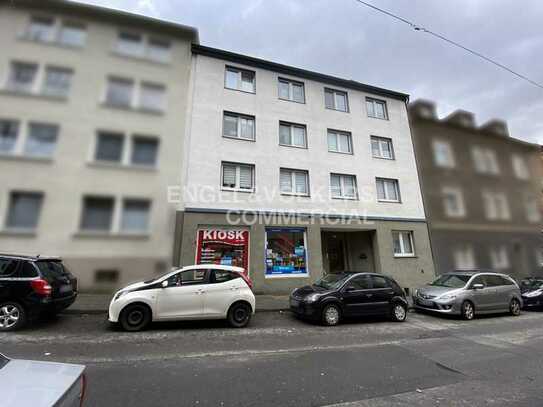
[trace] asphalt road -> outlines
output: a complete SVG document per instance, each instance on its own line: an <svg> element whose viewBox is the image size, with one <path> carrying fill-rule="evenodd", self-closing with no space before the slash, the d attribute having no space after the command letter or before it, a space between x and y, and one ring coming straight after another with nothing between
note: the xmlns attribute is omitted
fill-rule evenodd
<svg viewBox="0 0 543 407"><path fill-rule="evenodd" d="M142 333L124 333L109 328L102 315L62 315L57 320L41 322L24 332L0 334L0 351L11 357L87 364L89 390L86 406L324 406L337 405L341 407L394 406L543 406L543 313L526 312L519 317L502 316L481 318L471 322L411 313L406 323L394 323L381 319L365 319L347 322L337 327L328 328L299 321L286 312L268 312L256 314L249 328L238 330L229 328L222 322L161 323Z"/></svg>

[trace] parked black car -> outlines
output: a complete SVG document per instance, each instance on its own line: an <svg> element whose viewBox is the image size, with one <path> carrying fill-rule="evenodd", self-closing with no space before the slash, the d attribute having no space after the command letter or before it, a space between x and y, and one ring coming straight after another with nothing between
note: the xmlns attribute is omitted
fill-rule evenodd
<svg viewBox="0 0 543 407"><path fill-rule="evenodd" d="M543 279L529 278L531 279L522 280L520 284L524 308L543 308Z"/></svg>
<svg viewBox="0 0 543 407"><path fill-rule="evenodd" d="M373 273L366 273L344 272L346 273L327 274L312 285L296 289L290 294L290 308L297 316L321 322L326 325L336 325L344 317L368 315L383 315L390 316L392 320L402 322L407 318L408 303L404 292L398 284L390 277Z"/></svg>
<svg viewBox="0 0 543 407"><path fill-rule="evenodd" d="M77 296L77 280L63 264L61 259L56 257L29 256L9 255L0 254L0 331L12 331L23 327L27 321L45 313L50 314L55 314L68 307L74 302Z"/></svg>

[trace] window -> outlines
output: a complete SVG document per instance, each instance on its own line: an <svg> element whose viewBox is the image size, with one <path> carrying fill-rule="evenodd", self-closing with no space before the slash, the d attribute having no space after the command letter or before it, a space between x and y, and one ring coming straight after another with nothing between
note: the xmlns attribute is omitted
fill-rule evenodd
<svg viewBox="0 0 543 407"><path fill-rule="evenodd" d="M111 230L112 224L114 204L114 199L107 197L84 197L83 204L83 211L81 220L80 229L84 231L89 231L108 232Z"/></svg>
<svg viewBox="0 0 543 407"><path fill-rule="evenodd" d="M0 120L0 153L6 153L8 154L13 153L16 144L19 128L19 122L12 120Z"/></svg>
<svg viewBox="0 0 543 407"><path fill-rule="evenodd" d="M527 220L532 223L536 223L540 222L541 218L541 214L540 203L535 197L531 196L526 196L524 201L526 216Z"/></svg>
<svg viewBox="0 0 543 407"><path fill-rule="evenodd" d="M358 199L357 189L356 176L352 175L336 174L330 174L330 186L331 194L332 198L347 199Z"/></svg>
<svg viewBox="0 0 543 407"><path fill-rule="evenodd" d="M206 275L209 271L206 269L191 269L175 274L168 278L168 287L175 287L185 285L190 285L201 284L205 283Z"/></svg>
<svg viewBox="0 0 543 407"><path fill-rule="evenodd" d="M386 102L381 100L370 98L366 98L366 105L368 118L369 117L381 119L388 120L388 113L387 109Z"/></svg>
<svg viewBox="0 0 543 407"><path fill-rule="evenodd" d="M119 274L120 274L118 270L96 270L94 274L94 282L97 284L114 284L118 282L119 280Z"/></svg>
<svg viewBox="0 0 543 407"><path fill-rule="evenodd" d="M400 197L399 184L397 179L376 178L377 194L378 201L393 202L400 202Z"/></svg>
<svg viewBox="0 0 543 407"><path fill-rule="evenodd" d="M132 103L134 87L134 81L120 78L109 78L108 81L106 97L106 103L115 106L126 107L130 107Z"/></svg>
<svg viewBox="0 0 543 407"><path fill-rule="evenodd" d="M69 92L73 72L69 69L56 67L46 67L46 74L42 92L46 95L51 96L67 97Z"/></svg>
<svg viewBox="0 0 543 407"><path fill-rule="evenodd" d="M220 283L227 282L234 279L238 278L238 276L231 273L231 272L223 270L211 270L210 279L210 283Z"/></svg>
<svg viewBox="0 0 543 407"><path fill-rule="evenodd" d="M122 155L124 142L124 135L122 134L105 132L100 132L97 136L97 143L95 151L95 161L101 161L116 162L121 163L122 159Z"/></svg>
<svg viewBox="0 0 543 407"><path fill-rule="evenodd" d="M25 155L37 157L52 157L56 146L58 130L58 126L47 124L31 123L29 126L29 133L25 144L24 151Z"/></svg>
<svg viewBox="0 0 543 407"><path fill-rule="evenodd" d="M348 97L346 92L342 91L325 88L325 106L327 109L340 110L338 111L348 112L349 109L348 104Z"/></svg>
<svg viewBox="0 0 543 407"><path fill-rule="evenodd" d="M492 268L496 270L502 270L506 269L510 267L509 257L507 248L505 245L490 248L490 257Z"/></svg>
<svg viewBox="0 0 543 407"><path fill-rule="evenodd" d="M29 93L33 91L36 76L38 68L38 64L19 62L12 62L11 66L11 70L8 83L8 88L13 91Z"/></svg>
<svg viewBox="0 0 543 407"><path fill-rule="evenodd" d="M154 111L163 111L165 108L165 88L163 85L147 83L142 83L140 93L140 106L142 109Z"/></svg>
<svg viewBox="0 0 543 407"><path fill-rule="evenodd" d="M530 174L526 160L527 158L526 159L519 155L513 155L512 158L512 164L514 172L517 178L524 180L525 180L529 179L530 175Z"/></svg>
<svg viewBox="0 0 543 407"><path fill-rule="evenodd" d="M443 187L442 192L444 211L445 215L449 217L464 217L466 214L463 197L462 191L460 188L452 187Z"/></svg>
<svg viewBox="0 0 543 407"><path fill-rule="evenodd" d="M231 89L238 90L246 92L255 93L255 72L232 67L226 67L225 80L225 87Z"/></svg>
<svg viewBox="0 0 543 407"><path fill-rule="evenodd" d="M280 188L281 194L304 196L309 196L309 187L308 172L304 170L298 170L286 169L282 168L280 171Z"/></svg>
<svg viewBox="0 0 543 407"><path fill-rule="evenodd" d="M132 140L132 151L130 164L135 165L149 166L151 167L156 165L158 148L159 141L155 138L142 136L135 136Z"/></svg>
<svg viewBox="0 0 543 407"><path fill-rule="evenodd" d="M19 270L18 275L19 277L30 278L38 277L38 274L35 266L31 262L27 261L23 261Z"/></svg>
<svg viewBox="0 0 543 407"><path fill-rule="evenodd" d="M237 190L241 191L254 192L254 165L230 163L222 162L222 185L223 189Z"/></svg>
<svg viewBox="0 0 543 407"><path fill-rule="evenodd" d="M285 146L307 148L306 129L305 125L286 123L287 122L280 122L279 127L279 144Z"/></svg>
<svg viewBox="0 0 543 407"><path fill-rule="evenodd" d="M161 39L155 38L151 38L149 41L148 48L147 50L149 58L155 61L166 63L166 62L170 62L171 58L171 45L169 41Z"/></svg>
<svg viewBox="0 0 543 407"><path fill-rule="evenodd" d="M370 289L371 285L370 284L370 280L369 276L358 276L351 279L348 284L348 288L351 288L355 290L363 290Z"/></svg>
<svg viewBox="0 0 543 407"><path fill-rule="evenodd" d="M305 95L304 84L301 82L294 81L287 79L279 78L278 84L279 90L279 98L283 100L288 100L301 103L305 103Z"/></svg>
<svg viewBox="0 0 543 407"><path fill-rule="evenodd" d="M327 132L328 151L349 154L353 154L352 143L352 138L351 133L347 132L338 131L329 129Z"/></svg>
<svg viewBox="0 0 543 407"><path fill-rule="evenodd" d="M483 202L487 219L492 220L510 220L510 212L507 197L504 193L500 193L489 191L483 191Z"/></svg>
<svg viewBox="0 0 543 407"><path fill-rule="evenodd" d="M266 230L266 272L265 277L299 277L308 275L307 262L306 233L305 229L299 228L270 228Z"/></svg>
<svg viewBox="0 0 543 407"><path fill-rule="evenodd" d="M126 55L137 56L144 56L144 44L143 39L141 35L132 33L124 32L120 32L118 36L117 49L118 52Z"/></svg>
<svg viewBox="0 0 543 407"><path fill-rule="evenodd" d="M0 277L4 277L2 278L9 277L13 275L14 275L17 270L19 263L17 260L9 259L0 259Z"/></svg>
<svg viewBox="0 0 543 407"><path fill-rule="evenodd" d="M372 156L375 158L394 159L394 155L393 151L392 140L388 138L373 136L371 136L371 142Z"/></svg>
<svg viewBox="0 0 543 407"><path fill-rule="evenodd" d="M447 168L455 168L455 160L452 148L449 142L440 140L434 140L432 144L433 148L434 161L435 165L440 167Z"/></svg>
<svg viewBox="0 0 543 407"><path fill-rule="evenodd" d="M86 40L86 31L85 27L81 24L76 23L72 22L63 22L63 23L60 29L59 36L58 40L60 44L75 47L84 47Z"/></svg>
<svg viewBox="0 0 543 407"><path fill-rule="evenodd" d="M486 148L477 147L473 147L471 152L475 167L476 171L483 174L492 174L496 175L500 173L499 169L496 154L493 150Z"/></svg>
<svg viewBox="0 0 543 407"><path fill-rule="evenodd" d="M242 139L247 140L255 140L255 120L254 116L243 115L235 113L224 112L223 117L223 136L225 137Z"/></svg>
<svg viewBox="0 0 543 407"><path fill-rule="evenodd" d="M373 275L371 276L372 284L372 288L375 289L384 289L389 288L391 287L387 279L383 277L379 276L375 276Z"/></svg>
<svg viewBox="0 0 543 407"><path fill-rule="evenodd" d="M130 233L145 233L148 231L148 227L150 207L150 203L148 200L134 199L125 199L123 203L121 226L121 232Z"/></svg>
<svg viewBox="0 0 543 407"><path fill-rule="evenodd" d="M43 199L43 194L38 192L11 192L7 218L6 227L10 229L27 229L31 230L37 227Z"/></svg>
<svg viewBox="0 0 543 407"><path fill-rule="evenodd" d="M412 257L415 255L414 248L413 236L413 232L409 231L392 231L394 256L397 257Z"/></svg>
<svg viewBox="0 0 543 407"><path fill-rule="evenodd" d="M32 17L27 32L27 38L35 41L46 42L53 41L54 31L54 22L53 18L45 17Z"/></svg>
<svg viewBox="0 0 543 407"><path fill-rule="evenodd" d="M198 230L197 235L196 264L217 264L240 267L248 271L249 247L249 230L243 229L219 229L208 228Z"/></svg>
<svg viewBox="0 0 543 407"><path fill-rule="evenodd" d="M455 269L460 270L471 270L476 268L476 265L473 248L470 244L465 244L456 247L453 252L453 256Z"/></svg>

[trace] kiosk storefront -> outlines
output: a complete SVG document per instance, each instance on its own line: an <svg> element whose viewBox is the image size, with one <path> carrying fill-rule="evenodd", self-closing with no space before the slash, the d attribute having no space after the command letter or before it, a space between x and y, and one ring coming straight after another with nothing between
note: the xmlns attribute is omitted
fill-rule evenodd
<svg viewBox="0 0 543 407"><path fill-rule="evenodd" d="M247 273L249 262L249 231L240 229L223 229L208 228L204 229L199 229L197 234L196 264L215 264L242 267Z"/></svg>

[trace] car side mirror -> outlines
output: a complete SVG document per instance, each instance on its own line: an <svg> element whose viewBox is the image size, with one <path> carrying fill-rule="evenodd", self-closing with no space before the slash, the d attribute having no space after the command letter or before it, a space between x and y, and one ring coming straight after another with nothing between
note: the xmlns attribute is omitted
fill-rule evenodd
<svg viewBox="0 0 543 407"><path fill-rule="evenodd" d="M168 280L164 280L161 284L162 288L164 288L168 287Z"/></svg>
<svg viewBox="0 0 543 407"><path fill-rule="evenodd" d="M484 289L484 285L479 283L478 284L474 284L472 287L472 289L476 290L483 289Z"/></svg>

